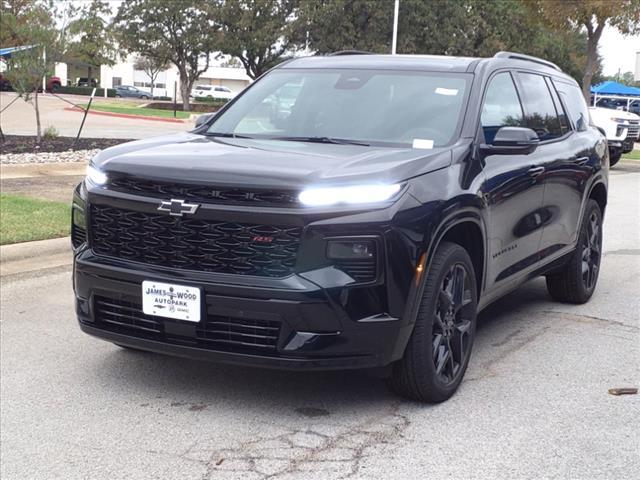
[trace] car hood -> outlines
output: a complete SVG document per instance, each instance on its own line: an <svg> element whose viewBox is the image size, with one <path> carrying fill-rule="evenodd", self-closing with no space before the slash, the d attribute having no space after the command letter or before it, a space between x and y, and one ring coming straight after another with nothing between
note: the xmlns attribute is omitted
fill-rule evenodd
<svg viewBox="0 0 640 480"><path fill-rule="evenodd" d="M365 182L384 183L398 182L450 165L452 156L450 148L429 150L405 148L371 147L352 145L342 145L284 141L211 137L190 133L173 135L130 142L103 150L92 161L93 165L108 174L124 174L154 180L160 180L178 183L199 183L226 186L241 185L246 186L292 188L314 185L330 185L353 184Z"/></svg>
<svg viewBox="0 0 640 480"><path fill-rule="evenodd" d="M640 116L623 110L617 110L599 107L590 107L589 109L592 115L594 114L600 118L612 118L610 117L621 118L627 120L640 120Z"/></svg>

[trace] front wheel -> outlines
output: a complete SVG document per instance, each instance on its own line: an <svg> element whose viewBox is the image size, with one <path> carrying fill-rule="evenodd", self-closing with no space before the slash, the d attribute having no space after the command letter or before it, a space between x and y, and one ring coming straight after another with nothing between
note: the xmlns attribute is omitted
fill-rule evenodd
<svg viewBox="0 0 640 480"><path fill-rule="evenodd" d="M444 242L437 249L428 272L414 329L402 359L394 364L392 374L388 382L390 388L401 396L414 400L430 403L437 403L447 400L455 393L465 373L470 357L475 334L477 309L477 289L473 265L467 251L457 244Z"/></svg>

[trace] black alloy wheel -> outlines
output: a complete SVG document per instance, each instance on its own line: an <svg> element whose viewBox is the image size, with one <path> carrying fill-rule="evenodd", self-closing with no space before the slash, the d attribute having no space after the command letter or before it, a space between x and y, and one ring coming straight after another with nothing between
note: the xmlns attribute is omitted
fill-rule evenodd
<svg viewBox="0 0 640 480"><path fill-rule="evenodd" d="M463 264L458 263L451 266L441 283L436 310L432 336L432 355L436 374L443 385L449 385L457 380L458 376L461 372L461 366L465 364L470 354L471 346L471 337L470 332L474 315L471 297L472 293L468 274Z"/></svg>
<svg viewBox="0 0 640 480"><path fill-rule="evenodd" d="M547 289L551 296L558 301L570 303L584 303L588 301L595 290L600 270L602 247L602 212L598 203L590 198L586 205L579 233L578 241L574 252L567 264L560 269L546 276Z"/></svg>
<svg viewBox="0 0 640 480"><path fill-rule="evenodd" d="M597 280L600 263L602 239L601 238L601 227L598 212L592 211L587 224L587 234L583 242L582 249L582 278L584 286L588 290L593 289Z"/></svg>
<svg viewBox="0 0 640 480"><path fill-rule="evenodd" d="M444 241L436 250L425 275L423 291L413 331L406 348L402 359L395 363L388 384L393 391L406 398L429 403L437 403L447 400L455 393L465 373L471 354L475 331L477 308L476 278L473 264L466 250L460 245Z"/></svg>

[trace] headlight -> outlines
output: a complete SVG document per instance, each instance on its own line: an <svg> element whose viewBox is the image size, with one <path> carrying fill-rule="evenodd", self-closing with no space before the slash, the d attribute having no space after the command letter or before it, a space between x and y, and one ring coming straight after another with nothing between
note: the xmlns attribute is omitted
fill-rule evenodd
<svg viewBox="0 0 640 480"><path fill-rule="evenodd" d="M107 175L93 166L89 165L86 170L86 179L91 183L98 186L103 185L107 183L108 179Z"/></svg>
<svg viewBox="0 0 640 480"><path fill-rule="evenodd" d="M611 117L611 120L617 123L626 123L627 121L627 119L615 117Z"/></svg>
<svg viewBox="0 0 640 480"><path fill-rule="evenodd" d="M339 187L323 187L306 189L299 194L299 201L306 206L325 206L343 203L350 204L359 204L374 203L389 200L399 192L401 188L401 184L393 184L391 185L370 185Z"/></svg>

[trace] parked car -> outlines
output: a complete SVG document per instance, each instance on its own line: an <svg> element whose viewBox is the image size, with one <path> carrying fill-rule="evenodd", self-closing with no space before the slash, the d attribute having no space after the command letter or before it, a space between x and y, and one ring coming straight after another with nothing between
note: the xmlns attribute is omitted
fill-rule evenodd
<svg viewBox="0 0 640 480"><path fill-rule="evenodd" d="M52 76L47 79L46 86L46 90L49 92L57 92L61 86L61 82L60 78L56 76ZM0 91L11 91L12 89L10 82L6 79L2 73L0 73Z"/></svg>
<svg viewBox="0 0 640 480"><path fill-rule="evenodd" d="M629 102L625 99L617 99L603 98L599 99L596 106L598 107L616 110L621 110L640 115L640 99Z"/></svg>
<svg viewBox="0 0 640 480"><path fill-rule="evenodd" d="M639 140L640 132L640 116L620 110L613 110L606 108L594 107L590 107L590 113L595 125L601 128L606 134L610 156L610 165L613 166L618 162L623 154L632 151L634 147L634 143Z"/></svg>
<svg viewBox="0 0 640 480"><path fill-rule="evenodd" d="M115 91L115 97L119 98L122 97L138 98L143 99L151 99L151 94L148 92L140 90L134 86L120 85L114 87Z"/></svg>
<svg viewBox="0 0 640 480"><path fill-rule="evenodd" d="M95 78L90 79L86 77L76 78L76 86L79 87L94 87L94 88L98 86L98 80Z"/></svg>
<svg viewBox="0 0 640 480"><path fill-rule="evenodd" d="M234 98L235 94L228 88L223 86L203 85L197 85L192 91L190 97L195 98L207 98L224 99L228 100Z"/></svg>
<svg viewBox="0 0 640 480"><path fill-rule="evenodd" d="M578 83L553 64L534 57L502 52L491 58L347 54L293 59L271 70L218 112L201 117L192 132L137 141L102 150L91 160L85 180L75 190L73 204L74 287L79 324L82 331L123 347L259 367L301 370L347 369L382 367L394 392L424 402L443 402L456 392L470 360L478 312L528 280L544 274L552 298L569 303L587 303L596 289L602 249L602 222L607 202L608 156L605 137L592 123ZM272 99L283 98L287 107L274 108Z"/></svg>

